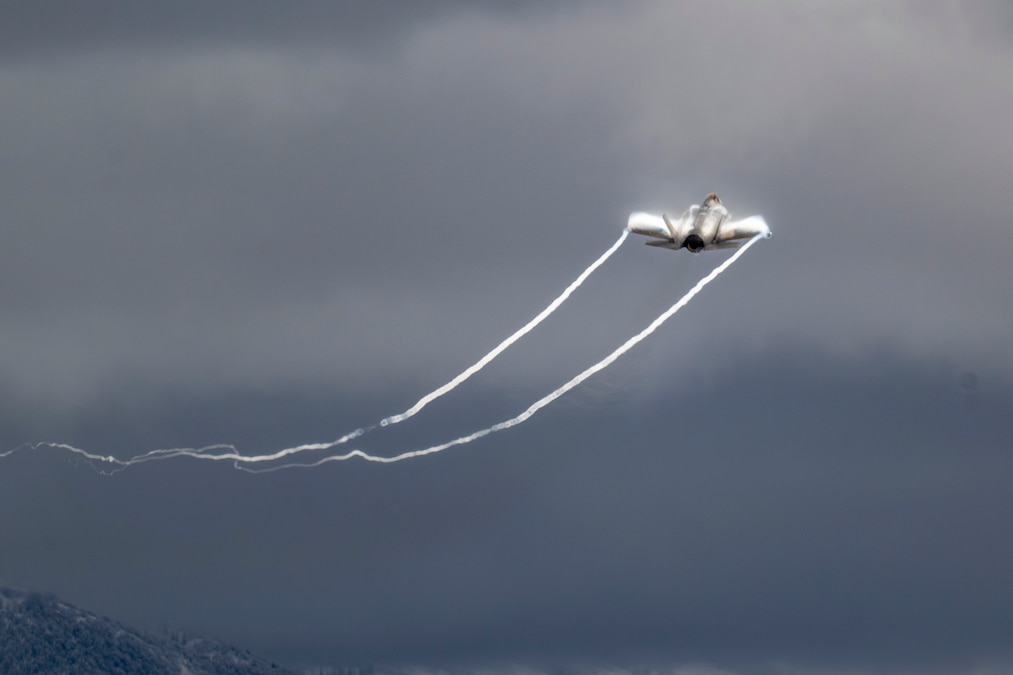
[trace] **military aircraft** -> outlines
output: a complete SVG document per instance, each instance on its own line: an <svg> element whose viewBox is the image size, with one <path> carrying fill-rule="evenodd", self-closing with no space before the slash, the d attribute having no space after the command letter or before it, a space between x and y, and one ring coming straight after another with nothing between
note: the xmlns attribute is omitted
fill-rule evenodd
<svg viewBox="0 0 1013 675"><path fill-rule="evenodd" d="M656 241L647 241L647 245L678 250L684 248L694 253L706 250L735 248L756 235L770 236L769 227L761 216L754 216L737 221L729 221L729 213L715 193L710 193L701 205L691 206L677 222L673 223L665 213L660 216L643 212L634 212L629 219L627 229L634 233L656 238Z"/></svg>

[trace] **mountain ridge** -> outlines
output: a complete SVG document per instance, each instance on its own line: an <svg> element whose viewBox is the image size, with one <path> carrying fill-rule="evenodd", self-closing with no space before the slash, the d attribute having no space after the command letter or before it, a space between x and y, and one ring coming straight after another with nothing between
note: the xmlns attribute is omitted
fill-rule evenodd
<svg viewBox="0 0 1013 675"><path fill-rule="evenodd" d="M123 673L149 673L156 675L294 675L295 672L270 661L253 656L250 652L209 639L184 637L180 634L159 635L131 628L117 621L99 616L60 600L55 595L0 587L0 672L11 675L33 673L91 675Z"/></svg>

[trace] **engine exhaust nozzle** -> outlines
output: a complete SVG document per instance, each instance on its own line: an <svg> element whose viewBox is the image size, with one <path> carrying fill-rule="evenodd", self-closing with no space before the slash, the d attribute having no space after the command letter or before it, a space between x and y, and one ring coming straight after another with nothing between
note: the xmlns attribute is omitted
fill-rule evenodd
<svg viewBox="0 0 1013 675"><path fill-rule="evenodd" d="M696 253L702 251L705 247L705 243L702 237L696 234L691 234L684 240L684 246L691 252Z"/></svg>

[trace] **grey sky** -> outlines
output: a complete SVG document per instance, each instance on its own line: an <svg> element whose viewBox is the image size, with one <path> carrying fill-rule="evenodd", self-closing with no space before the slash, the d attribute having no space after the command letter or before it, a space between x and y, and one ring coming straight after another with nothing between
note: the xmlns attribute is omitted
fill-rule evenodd
<svg viewBox="0 0 1013 675"><path fill-rule="evenodd" d="M88 45L62 58L15 60L5 70L5 214L16 226L3 284L5 309L15 314L3 366L20 386L68 396L124 374L153 381L218 386L318 375L358 386L382 370L394 377L438 377L457 366L460 350L480 350L537 308L611 241L629 210L645 205L676 210L719 184L736 213L764 212L782 238L763 277L743 282L780 298L774 308L728 294L710 322L688 335L688 348L732 332L768 343L789 335L848 352L884 342L923 355L959 345L1007 362L1010 315L996 311L1011 293L1003 219L990 195L1001 191L1013 152L1003 124L1011 104L1001 42L976 40L975 21L954 9L850 4L834 10L800 4L781 9L729 7L750 30L717 36L688 28L711 20L713 7L690 4L678 10L666 4L534 14L438 13L379 53L298 39L299 30L267 29L261 43L221 26L221 39L156 41L152 47ZM598 306L622 321L632 312L627 298L648 280L628 274ZM620 260L625 269L673 263L637 250ZM743 332L740 312L762 315ZM961 236L990 246L961 245Z"/></svg>
<svg viewBox="0 0 1013 675"><path fill-rule="evenodd" d="M0 583L47 589L126 621L172 623L264 648L292 662L624 662L705 663L743 674L795 663L842 673L964 669L1010 661L1010 461L1012 242L1006 195L1013 170L1013 21L1002 3L635 2L611 3L307 3L285 13L272 3L174 3L172 12L130 5L53 3L0 9L0 222L3 226L0 450L45 439L126 455L155 448L232 441L250 453L330 438L403 409L474 361L535 314L619 235L630 210L681 210L716 190L735 215L763 214L775 232L632 354L523 426L435 458L385 468L351 464L251 478L225 468L171 461L104 478L46 451L1 462ZM368 438L368 450L398 452L458 436L512 416L641 329L721 259L651 250L632 238L556 315L471 382L406 424Z"/></svg>

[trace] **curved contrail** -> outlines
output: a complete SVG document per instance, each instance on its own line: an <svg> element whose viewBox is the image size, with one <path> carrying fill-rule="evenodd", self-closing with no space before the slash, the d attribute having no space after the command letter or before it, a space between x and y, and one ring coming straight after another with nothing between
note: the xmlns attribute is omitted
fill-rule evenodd
<svg viewBox="0 0 1013 675"><path fill-rule="evenodd" d="M402 413L390 416L380 421L381 426L399 423L415 415L431 402L451 391L480 370L515 342L533 329L560 306L584 281L616 251L625 240L629 233L629 229L624 229L618 240L566 288L561 295L524 326L502 342L478 361L444 385L423 397L414 405Z"/></svg>
<svg viewBox="0 0 1013 675"><path fill-rule="evenodd" d="M237 468L257 473L292 468L310 468L334 461L343 461L356 457L369 461L383 463L392 463L437 453L452 447L466 444L495 432L507 429L525 422L537 412L611 364L637 344L647 337L694 298L701 290L729 267L751 246L766 235L758 233L731 256L702 279L678 301L639 333L629 339L605 358L591 366L557 389L534 403L517 416L454 440L420 450L412 451L389 457L371 455L359 450L353 450L345 454L328 456L311 463L293 463L261 469L253 469L237 464Z"/></svg>
<svg viewBox="0 0 1013 675"><path fill-rule="evenodd" d="M66 450L87 460L104 464L103 472L114 473L136 464L175 457L188 457L207 460L232 461L237 469L255 473L270 472L284 469L317 467L329 462L344 461L354 458L380 463L393 463L437 453L452 447L466 444L498 431L504 430L523 423L539 411L608 366L647 337L692 300L702 289L727 269L759 239L765 236L761 234L754 237L697 283L694 287L650 324L607 356L549 394L538 400L517 416L445 443L388 457L372 455L358 449L337 455L330 455L308 463L289 463L258 468L247 465L276 461L283 457L306 450L324 450L334 447L337 443L300 445L270 454L249 456L241 455L233 445L219 444L197 449L158 450L124 460L113 457L94 454L66 444L50 443L33 444L32 448L47 446ZM9 451L0 455L5 456L15 451Z"/></svg>
<svg viewBox="0 0 1013 675"><path fill-rule="evenodd" d="M111 456L101 456L86 452L65 444L51 443L39 443L28 447L48 446L68 450L89 460L98 461L121 468L133 464L179 456L202 457L209 459L227 459L247 461L274 461L303 452L327 450L362 436L376 428L400 423L414 416L430 403L450 392L478 372L518 340L536 327L565 302L579 286L617 251L629 234L629 230L625 228L616 242L592 263L556 298L536 316L490 351L478 361L445 384L424 396L410 408L399 414L389 416L370 426L358 428L333 441L299 445L269 454L244 458L232 444L218 444L197 448L158 449L137 456L129 460L119 460ZM1 459L26 445L0 454Z"/></svg>

